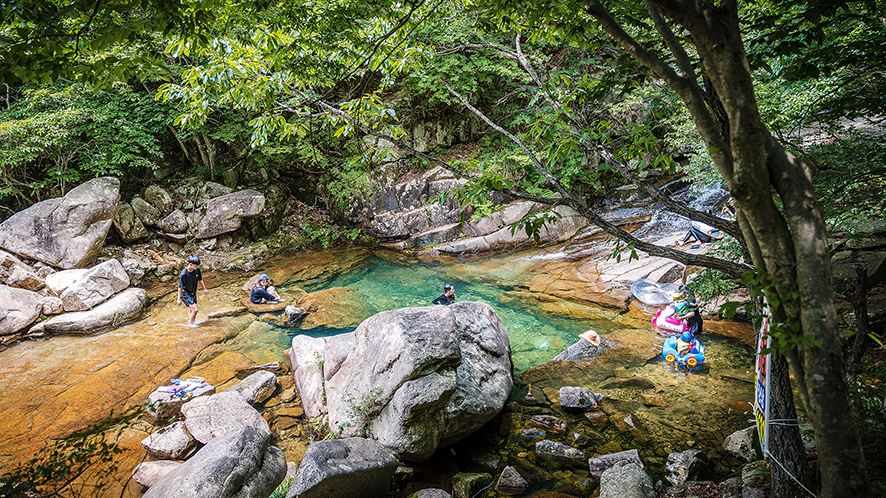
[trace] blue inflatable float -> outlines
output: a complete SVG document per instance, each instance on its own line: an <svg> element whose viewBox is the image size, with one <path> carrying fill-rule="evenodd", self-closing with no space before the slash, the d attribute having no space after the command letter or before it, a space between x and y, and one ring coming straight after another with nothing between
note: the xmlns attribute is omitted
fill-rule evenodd
<svg viewBox="0 0 886 498"><path fill-rule="evenodd" d="M683 332L680 336L667 338L662 349L662 360L669 366L684 369L690 372L697 371L703 367L705 359L704 353L705 348L698 340L694 338L690 332Z"/></svg>

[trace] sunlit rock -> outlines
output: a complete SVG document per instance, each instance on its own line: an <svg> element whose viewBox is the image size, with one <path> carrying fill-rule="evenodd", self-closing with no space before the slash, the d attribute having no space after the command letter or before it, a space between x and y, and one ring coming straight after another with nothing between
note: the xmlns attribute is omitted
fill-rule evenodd
<svg viewBox="0 0 886 498"><path fill-rule="evenodd" d="M20 331L35 321L41 312L43 304L41 297L38 293L5 285L0 285L0 303L4 303L0 309L0 335L8 335Z"/></svg>
<svg viewBox="0 0 886 498"><path fill-rule="evenodd" d="M276 377L272 372L261 370L250 375L237 384L227 389L225 392L235 392L239 394L250 404L264 402L275 392L277 385Z"/></svg>
<svg viewBox="0 0 886 498"><path fill-rule="evenodd" d="M87 310L118 292L130 286L130 279L119 260L111 259L93 267L82 273L76 270L71 270L54 273L50 277L58 278L63 274L72 271L76 272L75 279L59 294L66 312Z"/></svg>
<svg viewBox="0 0 886 498"><path fill-rule="evenodd" d="M186 462L164 475L144 494L144 498L267 498L283 480L287 469L285 457L282 451L270 445L270 434L249 426L237 428L210 441Z"/></svg>
<svg viewBox="0 0 886 498"><path fill-rule="evenodd" d="M158 461L149 461L141 463L133 469L132 478L136 483L146 487L151 487L164 476L175 468L179 467L183 463L169 460L160 460Z"/></svg>
<svg viewBox="0 0 886 498"><path fill-rule="evenodd" d="M42 261L56 267L68 269L88 266L95 258L105 241L120 195L118 178L103 177L88 181L72 189L63 197L42 201L16 213L0 224L0 247L26 258Z"/></svg>
<svg viewBox="0 0 886 498"><path fill-rule="evenodd" d="M189 226L185 214L180 210L176 209L166 216L157 222L157 228L170 234L183 234L187 231Z"/></svg>
<svg viewBox="0 0 886 498"><path fill-rule="evenodd" d="M607 454L591 458L588 461L590 474L598 478L608 469L625 465L631 463L643 468L645 468L636 449L632 449L616 453Z"/></svg>
<svg viewBox="0 0 886 498"><path fill-rule="evenodd" d="M584 466L586 456L580 449L549 440L543 440L535 443L535 453L543 459L548 460L557 464L571 466Z"/></svg>
<svg viewBox="0 0 886 498"><path fill-rule="evenodd" d="M44 285L43 279L30 267L13 255L4 251L0 251L0 284L32 291L39 291Z"/></svg>
<svg viewBox="0 0 886 498"><path fill-rule="evenodd" d="M177 460L185 458L195 445L195 440L188 431L183 421L178 421L156 431L142 441L141 445L153 456L164 459Z"/></svg>
<svg viewBox="0 0 886 498"><path fill-rule="evenodd" d="M39 323L30 329L29 335L38 336L50 333L86 333L103 328L122 324L140 315L146 303L147 295L145 289L135 288L130 288L122 291L90 310L67 313L54 317Z"/></svg>
<svg viewBox="0 0 886 498"><path fill-rule="evenodd" d="M250 405L243 398L239 393L226 391L215 395L197 397L184 404L181 409L188 431L200 442L207 443L216 438L233 433L245 426L249 426L266 433L271 433L267 421Z"/></svg>

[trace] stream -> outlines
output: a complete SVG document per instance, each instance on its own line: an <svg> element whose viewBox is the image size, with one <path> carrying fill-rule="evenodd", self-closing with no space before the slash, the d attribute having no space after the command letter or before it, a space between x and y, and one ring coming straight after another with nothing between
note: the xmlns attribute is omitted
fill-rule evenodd
<svg viewBox="0 0 886 498"><path fill-rule="evenodd" d="M576 447L588 457L637 447L654 480L664 479L667 453L700 448L715 462L715 477L727 477L740 463L722 450L723 437L748 425L751 398L752 330L748 324L706 321L709 367L692 376L671 371L659 360L662 339L649 326L655 310L633 301L627 310L595 305L580 299L563 299L563 292L550 294L550 289L580 286L565 269L602 257L594 250L577 255L557 246L483 257L409 256L385 250L353 247L278 255L263 268L284 296L297 291L347 293L349 306L322 325L284 327L280 315L267 314L260 317L247 313L207 320L206 313L230 307L243 295L242 285L253 273L203 271L211 295L201 299L196 330L183 326L187 310L175 305L175 280L148 285L150 305L143 319L107 332L85 336L55 336L42 341L26 341L0 353L0 391L5 401L0 409L0 473L35 455L35 440L43 444L101 420L112 410L146 402L147 394L175 377L201 376L221 390L239 381L238 370L256 364L282 360L294 334L329 335L352 330L360 321L382 310L425 305L442 293L443 283L455 285L457 301L481 301L490 304L500 316L510 336L516 385L503 413L471 437L439 452L428 462L414 465L415 477L392 490L392 496L403 496L426 487L447 487L454 472L481 471L497 476L505 465L514 465L531 475L529 491L555 491L574 496L591 496L598 483L588 472L587 458L571 465L535 452L534 443L544 438ZM113 469L93 469L74 485L86 489L103 486L101 495L141 497L141 487L128 479L131 469L146 456L139 442L155 428L144 420L120 428L114 436L124 450ZM297 400L287 400L279 393L257 408L271 420L276 442L290 461L298 462L310 442L322 437L305 418ZM590 328L627 346L579 368L570 362L545 364ZM562 412L557 402L559 386L583 386L607 396L598 418ZM544 428L532 418L543 414L564 420L567 430ZM293 390L291 374L279 374L282 391Z"/></svg>

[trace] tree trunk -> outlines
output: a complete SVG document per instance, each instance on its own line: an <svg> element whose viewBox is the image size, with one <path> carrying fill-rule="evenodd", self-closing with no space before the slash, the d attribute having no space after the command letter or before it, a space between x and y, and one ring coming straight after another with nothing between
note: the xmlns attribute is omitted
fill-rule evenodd
<svg viewBox="0 0 886 498"><path fill-rule="evenodd" d="M846 360L846 366L847 380L854 380L858 373L858 363L866 352L868 344L868 336L870 329L869 320L867 312L867 271L865 267L857 263L855 266L856 273L855 290L853 294L849 299L853 306L856 318L857 328L855 340L852 348Z"/></svg>
<svg viewBox="0 0 886 498"><path fill-rule="evenodd" d="M588 11L632 55L662 78L680 95L690 112L714 162L728 186L742 215L740 225L758 271L777 294L784 311L784 327L778 332L795 344L791 363L801 396L812 418L819 457L822 497L868 497L870 493L863 451L849 405L837 336L830 263L825 224L812 187L809 168L785 151L769 134L764 125L756 103L753 82L741 39L736 0L725 0L717 5L695 0L646 0L654 23L677 61L680 71L676 71L641 46L614 21L598 0L586 0ZM721 99L729 124L728 142L724 140L716 120L704 103L704 95L681 47L675 40L668 25L657 18L658 9L688 31L713 88ZM773 187L781 200L783 213L773 200Z"/></svg>
<svg viewBox="0 0 886 498"><path fill-rule="evenodd" d="M771 488L771 496L786 498L808 498L808 493L800 485L811 488L804 445L797 426L797 418L790 379L787 359L779 353L773 353L770 358L770 420L769 433L770 443L769 448L770 458L777 462L770 461L770 469L772 473Z"/></svg>

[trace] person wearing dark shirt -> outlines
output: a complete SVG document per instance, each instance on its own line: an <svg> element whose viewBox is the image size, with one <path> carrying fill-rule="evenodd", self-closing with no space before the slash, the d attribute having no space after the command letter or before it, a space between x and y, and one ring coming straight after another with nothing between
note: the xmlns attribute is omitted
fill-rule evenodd
<svg viewBox="0 0 886 498"><path fill-rule="evenodd" d="M259 277L258 283L252 289L250 297L251 302L255 304L260 304L272 301L277 301L282 302L283 300L276 291L274 287L270 285L270 281L267 274L262 273Z"/></svg>
<svg viewBox="0 0 886 498"><path fill-rule="evenodd" d="M192 327L196 327L195 321L198 310L196 294L198 283L203 287L204 296L208 296L208 291L203 280L201 271L199 267L200 261L198 257L194 256L189 256L187 265L181 272L179 278L177 304L188 306L189 314L187 325Z"/></svg>
<svg viewBox="0 0 886 498"><path fill-rule="evenodd" d="M690 328L690 332L694 338L702 332L703 321L699 311L695 296L690 293L684 286L681 286L679 295L675 299L675 315L681 319L686 319Z"/></svg>
<svg viewBox="0 0 886 498"><path fill-rule="evenodd" d="M432 301L433 304L449 305L455 302L454 293L454 287L450 284L444 284L444 293L440 296Z"/></svg>

